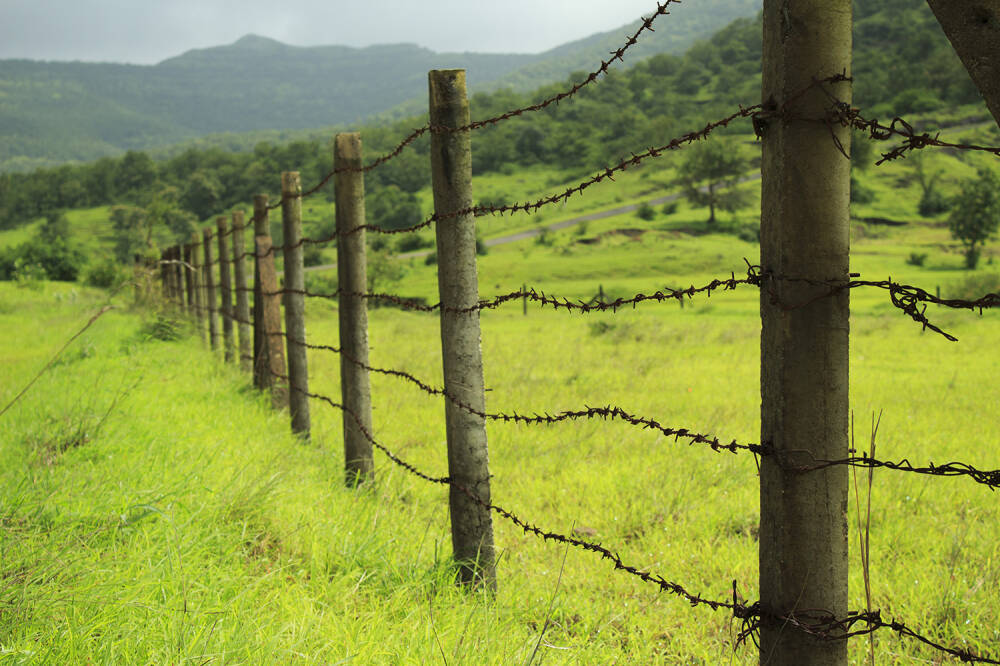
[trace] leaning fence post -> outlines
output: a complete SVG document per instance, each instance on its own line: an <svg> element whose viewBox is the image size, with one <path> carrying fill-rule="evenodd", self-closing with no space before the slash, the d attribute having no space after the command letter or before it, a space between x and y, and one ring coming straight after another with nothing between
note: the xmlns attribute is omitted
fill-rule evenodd
<svg viewBox="0 0 1000 666"><path fill-rule="evenodd" d="M284 258L285 312L289 384L289 401L292 431L307 440L310 436L309 388L308 379L306 337L304 314L304 275L301 214L301 185L299 172L283 172L282 177L282 211Z"/></svg>
<svg viewBox="0 0 1000 666"><path fill-rule="evenodd" d="M366 238L365 230L351 231L365 224L364 175L361 171L361 139L359 133L342 133L336 135L334 143L335 213L337 236L337 262L339 293L340 365L342 400L345 408L343 428L347 482L351 486L374 479L372 444L368 438L372 432L372 421L368 357L367 308L365 299L359 295L367 291Z"/></svg>
<svg viewBox="0 0 1000 666"><path fill-rule="evenodd" d="M487 506L490 502L488 451L484 416L485 402L479 311L457 312L459 308L474 308L478 301L475 222L472 213L454 214L472 207L471 178L471 140L469 132L434 131L431 135L431 163L435 215L448 217L436 223L440 317L445 390L452 399L445 402L449 474L455 485L450 486L450 506L454 555L459 564L459 580L464 583L484 583L493 590L496 585L495 557L491 514ZM430 123L432 127L461 127L469 123L465 70L434 70L429 73Z"/></svg>
<svg viewBox="0 0 1000 666"><path fill-rule="evenodd" d="M199 236L197 232L192 235L191 242L191 260L192 266L191 273L193 285L193 291L195 319L202 343L206 342L204 295L202 291L202 269L198 260Z"/></svg>
<svg viewBox="0 0 1000 666"><path fill-rule="evenodd" d="M210 228L205 228L203 232L203 251L204 261L203 265L205 289L205 302L208 321L210 348L216 350L219 344L219 334L217 318L217 301L215 287L211 242L213 234Z"/></svg>
<svg viewBox="0 0 1000 666"><path fill-rule="evenodd" d="M246 270L246 254L244 236L245 221L243 211L234 211L232 215L232 235L234 279L235 283L234 287L236 304L235 318L237 322L239 337L239 364L244 371L250 372L252 368L253 357L252 352L251 329L248 284Z"/></svg>
<svg viewBox="0 0 1000 666"><path fill-rule="evenodd" d="M221 303L220 312L222 320L224 355L224 360L231 363L234 359L234 337L232 291L230 264L230 254L228 248L228 238L229 234L228 223L225 217L221 216L216 219L219 260L219 270L220 278L219 289L221 296Z"/></svg>
<svg viewBox="0 0 1000 666"><path fill-rule="evenodd" d="M259 389L270 389L273 408L282 410L288 406L288 392L283 378L286 374L281 325L281 297L278 293L277 278L270 232L268 196L257 194L254 198L255 254L255 299L254 322L255 356L254 360L255 384Z"/></svg>
<svg viewBox="0 0 1000 666"><path fill-rule="evenodd" d="M806 472L795 470L822 461L848 458L848 394L849 290L829 290L830 283L845 284L849 281L849 198L850 162L839 150L850 145L850 132L839 125L824 123L831 105L829 94L849 105L852 92L850 82L812 84L822 78L851 72L852 0L764 0L763 100L777 112L763 118L761 266L762 368L761 439L773 452L762 457L760 468L761 523L759 541L761 623L761 661L778 666L847 664L846 640L822 640L787 620L796 613L803 624L819 621L818 615L846 616L848 599L847 469L844 465ZM833 627L828 638L843 638L847 627Z"/></svg>

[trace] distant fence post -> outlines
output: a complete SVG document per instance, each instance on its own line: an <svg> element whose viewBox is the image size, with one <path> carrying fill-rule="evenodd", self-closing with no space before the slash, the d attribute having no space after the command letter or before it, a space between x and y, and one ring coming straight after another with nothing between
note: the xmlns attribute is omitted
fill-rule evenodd
<svg viewBox="0 0 1000 666"><path fill-rule="evenodd" d="M795 614L803 624L819 621L824 614L845 618L848 609L847 466L833 466L819 471L801 472L793 468L848 457L849 400L848 396L849 292L846 288L829 294L828 282L846 284L849 279L849 197L850 163L837 148L851 145L848 129L823 123L831 99L818 86L802 94L815 80L851 71L852 0L800 0L785 2L764 0L763 101L783 112L763 120L761 267L762 368L761 441L774 451L760 462L761 524L759 538L760 591L762 618L760 640L761 662L778 666L847 664L847 640L821 640L783 619ZM851 103L850 82L823 85L842 101ZM848 628L832 629L834 638Z"/></svg>
<svg viewBox="0 0 1000 666"><path fill-rule="evenodd" d="M282 410L288 406L288 389L281 379L286 373L281 324L281 296L277 293L278 287L270 231L268 200L267 195L256 195L254 199L255 253L255 296L254 323L255 353L254 362L255 384L258 388L270 390L273 408Z"/></svg>
<svg viewBox="0 0 1000 666"><path fill-rule="evenodd" d="M243 211L233 211L232 216L232 238L236 309L235 318L237 322L239 337L239 363L241 368L248 373L252 370L253 362L248 284L246 266L246 253L244 235L245 222Z"/></svg>
<svg viewBox="0 0 1000 666"><path fill-rule="evenodd" d="M215 287L211 242L213 235L210 228L205 228L203 232L203 243L205 298L206 313L208 321L210 348L216 350L219 344L219 334L217 318L217 301Z"/></svg>
<svg viewBox="0 0 1000 666"><path fill-rule="evenodd" d="M186 310L189 316L193 318L196 313L195 309L194 294L193 253L193 246L189 243L182 244L183 250L183 260L182 273L184 280L184 286Z"/></svg>
<svg viewBox="0 0 1000 666"><path fill-rule="evenodd" d="M225 217L221 216L216 218L220 279L219 288L221 296L221 303L220 312L222 320L224 355L225 362L232 362L234 358L234 337L232 291L232 286L230 266L230 253L228 249L228 238L229 234L228 223Z"/></svg>
<svg viewBox="0 0 1000 666"><path fill-rule="evenodd" d="M367 291L366 236L364 229L350 234L346 232L365 224L364 175L359 169L362 165L360 133L342 133L336 135L334 143L334 170L339 172L335 177L338 282L339 288L339 321L341 356L340 365L342 400L345 407L343 426L347 483L351 486L374 479L373 448L368 438L372 432L371 397L368 364L367 300L358 295Z"/></svg>
<svg viewBox="0 0 1000 666"><path fill-rule="evenodd" d="M163 249L160 254L159 270L161 289L161 294L165 300L169 298L169 287L167 267L166 260L167 262L167 250Z"/></svg>
<svg viewBox="0 0 1000 666"><path fill-rule="evenodd" d="M206 343L205 316L205 304L206 300L202 290L202 273L203 271L198 259L200 239L197 232L192 235L191 242L191 257L192 268L191 273L193 285L193 289L195 320L202 342Z"/></svg>
<svg viewBox="0 0 1000 666"><path fill-rule="evenodd" d="M441 303L440 319L445 390L455 400L479 412L485 412L485 400L479 310L459 314L453 309L476 306L478 300L475 219L468 213L436 222L439 295ZM459 580L463 583L485 583L491 590L496 588L496 578L492 518L489 510L455 486L449 486L454 556L459 564ZM485 503L491 503L485 419L445 399L449 477ZM433 193L436 215L446 215L472 206L470 132L432 132L430 140ZM429 73L430 120L431 127L459 127L469 123L465 70L434 70Z"/></svg>
<svg viewBox="0 0 1000 666"><path fill-rule="evenodd" d="M174 274L175 300L179 311L185 310L185 288L182 244L178 244L173 247L172 253L174 262L170 267Z"/></svg>
<svg viewBox="0 0 1000 666"><path fill-rule="evenodd" d="M309 385L308 379L305 319L304 274L301 213L301 185L299 172L284 172L281 179L282 191L282 211L284 258L284 293L289 385L289 401L292 431L306 440L310 437Z"/></svg>

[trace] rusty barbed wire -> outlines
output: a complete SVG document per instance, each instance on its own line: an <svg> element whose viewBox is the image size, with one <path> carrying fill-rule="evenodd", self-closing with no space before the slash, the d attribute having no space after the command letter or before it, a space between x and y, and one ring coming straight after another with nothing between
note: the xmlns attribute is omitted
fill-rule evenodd
<svg viewBox="0 0 1000 666"><path fill-rule="evenodd" d="M484 508L504 518L521 529L546 541L561 543L594 553L611 562L615 570L627 573L666 592L679 596L695 607L705 606L713 610L726 609L733 613L733 617L743 622L735 643L736 648L750 638L759 646L757 635L765 615L759 602L748 604L739 597L736 580L732 581L732 601L709 599L689 591L680 584L625 563L616 552L598 543L556 532L545 530L498 505L484 500L466 487L447 476L435 477L423 472L378 442L353 411L329 397L292 387L311 398L321 400L352 418L365 438L397 465L419 478L437 484L453 487ZM1000 664L998 660L977 654L968 649L948 647L914 630L901 621L883 621L879 610L869 612L855 611L842 618L822 611L799 611L772 618L777 622L790 625L823 640L844 640L886 628L968 663ZM289 376L272 372L271 374L291 385ZM866 623L865 629L852 630L859 623Z"/></svg>

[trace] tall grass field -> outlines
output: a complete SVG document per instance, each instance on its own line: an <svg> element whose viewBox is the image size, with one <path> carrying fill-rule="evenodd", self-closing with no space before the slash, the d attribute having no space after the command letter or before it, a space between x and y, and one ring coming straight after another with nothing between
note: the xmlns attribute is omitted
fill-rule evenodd
<svg viewBox="0 0 1000 666"><path fill-rule="evenodd" d="M71 284L0 282L0 404L7 405L103 304L114 305L65 350L0 421L0 659L10 664L425 664L752 664L759 659L752 642L735 645L742 625L724 612L690 605L610 566L592 553L543 541L495 516L499 588L495 597L455 588L445 488L417 479L377 452L375 487L356 491L344 487L341 413L314 399L312 442L292 438L286 414L273 411L244 374L204 347L192 325L167 310ZM711 599L756 600L757 592L758 475L753 455L714 452L617 421L585 420L547 426L488 423L493 501L541 528L597 540L631 564ZM729 441L758 442L760 424L758 291L744 287L692 299L582 315L514 303L482 316L488 410L539 414L606 404ZM951 343L893 309L885 292L852 292L851 397L856 447L867 449L878 416L877 456L921 465L959 461L984 469L1000 469L1000 344L998 314L928 308L929 319L960 339ZM875 470L870 497L864 470L850 503L851 608L866 607L858 516L871 508L869 577L873 607L942 643L1000 658L1000 507L995 493L971 480ZM705 212L681 206L650 221L623 216L492 249L480 259L480 291L486 297L529 285L561 297L589 299L600 289L610 298L741 275L760 249L731 233L694 233ZM934 221L900 228L854 223L853 269L869 279L891 277L949 295L980 296L999 287L987 253L982 270L967 272L941 224ZM396 378L372 375L375 439L431 476L447 474L443 402ZM441 360L437 315L376 308L370 312L371 365L404 370L440 386ZM878 664L941 664L941 654L884 630L872 636ZM435 267L414 258L386 286L393 292L436 300ZM338 344L336 304L311 298L307 310L309 339L320 344ZM339 398L339 358L317 350L309 358L311 391ZM906 193L888 194L887 215L908 215ZM869 647L864 637L850 641L851 663L866 663Z"/></svg>

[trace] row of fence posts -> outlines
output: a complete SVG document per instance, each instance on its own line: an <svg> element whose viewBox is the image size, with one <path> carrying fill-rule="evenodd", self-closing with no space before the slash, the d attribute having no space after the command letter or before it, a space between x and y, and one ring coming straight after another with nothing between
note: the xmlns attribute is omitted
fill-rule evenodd
<svg viewBox="0 0 1000 666"><path fill-rule="evenodd" d="M292 432L307 441L311 435L306 326L300 177L296 171L281 174L281 210L283 233L283 287L279 288L269 221L268 196L254 197L253 297L251 306L242 210L216 220L215 227L196 233L189 244L169 248L163 252L160 274L165 297L192 315L204 343L253 375L254 386L270 392L273 407L289 410ZM473 412L486 412L479 319L475 224L472 213L451 217L436 225L444 389L452 399L445 401L449 478L478 497L479 502L455 486L449 486L453 549L461 582L496 586L494 550L485 419ZM368 363L366 234L364 182L360 134L340 133L334 140L335 195L343 431L347 484L355 486L374 481L372 412ZM471 207L471 139L468 131L431 134L431 164L435 212L443 216ZM470 121L464 70L442 70L429 73L431 124L453 127L467 125Z"/></svg>
<svg viewBox="0 0 1000 666"><path fill-rule="evenodd" d="M847 470L841 466L803 474L782 463L847 457L848 290L830 296L822 287L832 279L848 280L847 220L850 165L837 150L851 141L847 130L814 121L824 118L829 100L821 89L797 96L812 80L851 70L851 0L804 0L796 3L764 2L764 99L784 101L783 114L763 118L758 128L763 144L761 265L764 275L802 275L803 281L767 280L762 286L761 437L776 453L761 460L760 594L763 619L759 646L770 664L846 664L846 641L822 639L778 620L806 607L843 618L847 610ZM466 213L435 224L444 378L450 502L453 550L462 581L496 585L485 420L473 412L485 412L479 321L474 218ZM298 173L284 173L281 180L284 251L284 318L287 359L287 388L274 379L285 376L277 280L272 256L265 196L254 200L256 265L254 269L253 364L256 386L270 389L275 407L289 407L293 431L306 440L310 430L301 236L301 189ZM367 370L367 323L363 298L366 268L364 231L345 233L364 223L363 177L358 173L342 172L335 179L342 390L346 469L349 484L372 481L371 408ZM172 299L193 298L202 336L215 351L222 346L226 360L234 361L233 319L247 320L248 303L239 299L233 315L228 253L242 254L242 218L235 215L232 249L226 246L226 219L203 233L200 265L197 241L168 255L190 257L187 273L163 270L164 287ZM434 212L443 217L472 205L470 132L430 132ZM430 72L430 126L461 127L470 123L464 70ZM335 140L334 165L358 167L362 161L358 134L339 134ZM220 298L216 288L211 239L218 237ZM835 85L837 97L850 101L850 81ZM246 272L236 268L236 291L246 293ZM241 351L252 333L240 327Z"/></svg>

